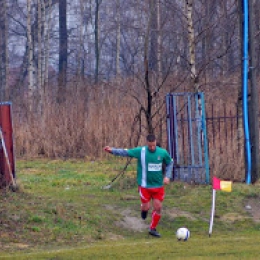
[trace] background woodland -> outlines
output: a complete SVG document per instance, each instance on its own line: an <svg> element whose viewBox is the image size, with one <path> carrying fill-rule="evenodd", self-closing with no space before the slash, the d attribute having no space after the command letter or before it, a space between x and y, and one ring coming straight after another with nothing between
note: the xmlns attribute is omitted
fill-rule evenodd
<svg viewBox="0 0 260 260"><path fill-rule="evenodd" d="M215 112L219 115L223 114L224 103L230 110L242 110L241 97L241 1L237 0L79 0L72 1L59 0L0 0L0 102L11 101L13 110L14 135L16 156L20 157L79 158L88 158L92 160L105 156L102 149L105 145L120 147L129 147L143 143L147 132L156 134L162 146L167 147L165 95L171 92L204 92L207 107L213 104ZM253 1L256 49L257 77L259 77L260 47L260 1ZM211 149L211 154L217 165L223 165L220 153ZM236 142L242 142L241 121L237 128ZM229 167L243 167L243 156ZM227 150L233 149L225 143Z"/></svg>

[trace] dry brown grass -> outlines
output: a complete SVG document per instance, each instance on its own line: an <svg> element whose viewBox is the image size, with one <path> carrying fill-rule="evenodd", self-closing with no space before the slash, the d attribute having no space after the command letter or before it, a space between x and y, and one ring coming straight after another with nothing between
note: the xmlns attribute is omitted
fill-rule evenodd
<svg viewBox="0 0 260 260"><path fill-rule="evenodd" d="M214 149L210 149L210 171L211 175L213 175L223 179L231 180L236 181L240 181L238 182L244 181L245 177L244 153L243 146L238 152L237 147L237 142L230 140L226 143L225 140L222 140L222 144L218 144L218 146ZM222 146L220 151L220 145Z"/></svg>
<svg viewBox="0 0 260 260"><path fill-rule="evenodd" d="M106 145L118 147L128 147L143 143L147 132L146 123L143 113L140 120L133 125L134 120L138 114L140 108L137 99L146 107L146 99L144 87L137 79L118 79L113 82L93 86L86 84L67 87L72 90L66 92L66 101L57 105L54 85L46 96L40 112L30 112L28 106L26 98L20 97L13 101L13 115L15 146L16 157L35 157L42 156L52 158L81 158L86 157L92 160L106 156L102 148ZM229 142L222 138L215 137L216 142L214 147L210 145L210 161L211 173L226 178L241 180L244 169L243 152L234 158L237 141ZM234 107L236 101L238 85L235 79L223 81L222 87L220 82L214 82L209 84L203 89L207 105L216 104L216 113L220 115L223 111L223 104L227 103ZM181 79L169 78L163 91L155 97L154 111L160 107L159 113L154 116L155 133L160 137L161 146L167 146L165 95L173 91L180 92L193 90L187 88L187 83L180 84ZM223 134L217 131L216 135ZM221 144L224 149L220 149Z"/></svg>
<svg viewBox="0 0 260 260"><path fill-rule="evenodd" d="M121 94L116 90L105 89L104 86L98 86L91 88L90 86L86 86L66 94L66 100L60 104L55 103L55 97L51 96L45 100L44 108L41 113L29 113L25 100L23 106L16 107L16 103L13 104L14 110L13 117L15 136L16 155L33 157L36 156L44 156L53 158L58 157L68 158L69 157L82 157L87 156L95 158L103 155L102 149L105 145L120 146L128 145L128 141L132 133L130 127L137 110L132 101L128 97Z"/></svg>

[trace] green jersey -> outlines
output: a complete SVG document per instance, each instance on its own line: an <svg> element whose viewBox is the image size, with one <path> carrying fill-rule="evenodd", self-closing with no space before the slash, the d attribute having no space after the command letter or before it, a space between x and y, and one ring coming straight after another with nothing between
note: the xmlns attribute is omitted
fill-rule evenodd
<svg viewBox="0 0 260 260"><path fill-rule="evenodd" d="M137 147L132 149L128 149L127 152L129 157L137 158L137 181L138 185L147 188L154 188L163 186L163 171L162 166L164 162L167 166L173 161L169 154L166 150L162 148L157 146L155 151L153 152L150 151L146 145L142 147Z"/></svg>

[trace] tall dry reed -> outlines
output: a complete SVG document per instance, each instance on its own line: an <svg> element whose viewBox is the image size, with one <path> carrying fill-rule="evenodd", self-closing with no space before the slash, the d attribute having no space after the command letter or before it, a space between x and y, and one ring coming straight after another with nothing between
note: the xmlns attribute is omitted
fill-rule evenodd
<svg viewBox="0 0 260 260"><path fill-rule="evenodd" d="M67 88L64 102L56 103L56 90L54 86L45 93L44 101L31 111L25 97L21 96L13 100L13 116L14 130L15 152L17 157L36 157L40 156L52 158L88 158L92 160L108 156L102 151L105 145L117 147L126 147L144 143L147 132L144 112L140 115L141 107L139 101L144 108L146 104L146 97L143 85L134 79L123 79L112 82L93 86L88 84L72 85ZM229 144L222 138L217 138L215 146L210 145L210 163L211 173L221 177L239 180L243 178L244 167L243 152L239 156L233 157L236 140ZM155 133L160 136L161 146L167 147L167 142L165 96L168 92L177 91L175 92L192 91L184 86L177 88L172 86L181 86L177 79L169 78L162 92L157 94L154 105L153 112L159 109L154 115ZM235 95L230 95L224 83L222 93L218 84L213 84L205 89L205 96L207 104L216 103L220 114L222 113L223 102L236 103ZM213 135L224 134L216 129L217 133L209 133L209 137ZM222 145L226 149L218 149ZM234 83L233 94L236 88Z"/></svg>

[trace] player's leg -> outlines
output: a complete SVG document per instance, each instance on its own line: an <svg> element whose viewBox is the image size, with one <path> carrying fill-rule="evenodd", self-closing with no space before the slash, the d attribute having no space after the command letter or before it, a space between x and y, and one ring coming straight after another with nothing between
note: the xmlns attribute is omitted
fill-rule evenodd
<svg viewBox="0 0 260 260"><path fill-rule="evenodd" d="M160 235L156 230L156 228L159 222L161 217L162 203L164 199L164 189L163 187L161 188L155 189L155 191L153 195L152 194L153 202L153 208L151 224L150 225L150 229L149 233L154 236L159 237L160 237Z"/></svg>
<svg viewBox="0 0 260 260"><path fill-rule="evenodd" d="M150 207L150 202L144 203L142 201L141 208L141 215L142 219L146 219L147 217L148 212Z"/></svg>
<svg viewBox="0 0 260 260"><path fill-rule="evenodd" d="M158 199L153 199L153 207L152 218L150 228L152 229L156 229L157 226L159 222L161 217L162 201L161 201Z"/></svg>
<svg viewBox="0 0 260 260"><path fill-rule="evenodd" d="M139 188L139 192L141 203L141 215L142 219L146 219L148 212L150 208L150 201L151 197L147 189L140 187Z"/></svg>

